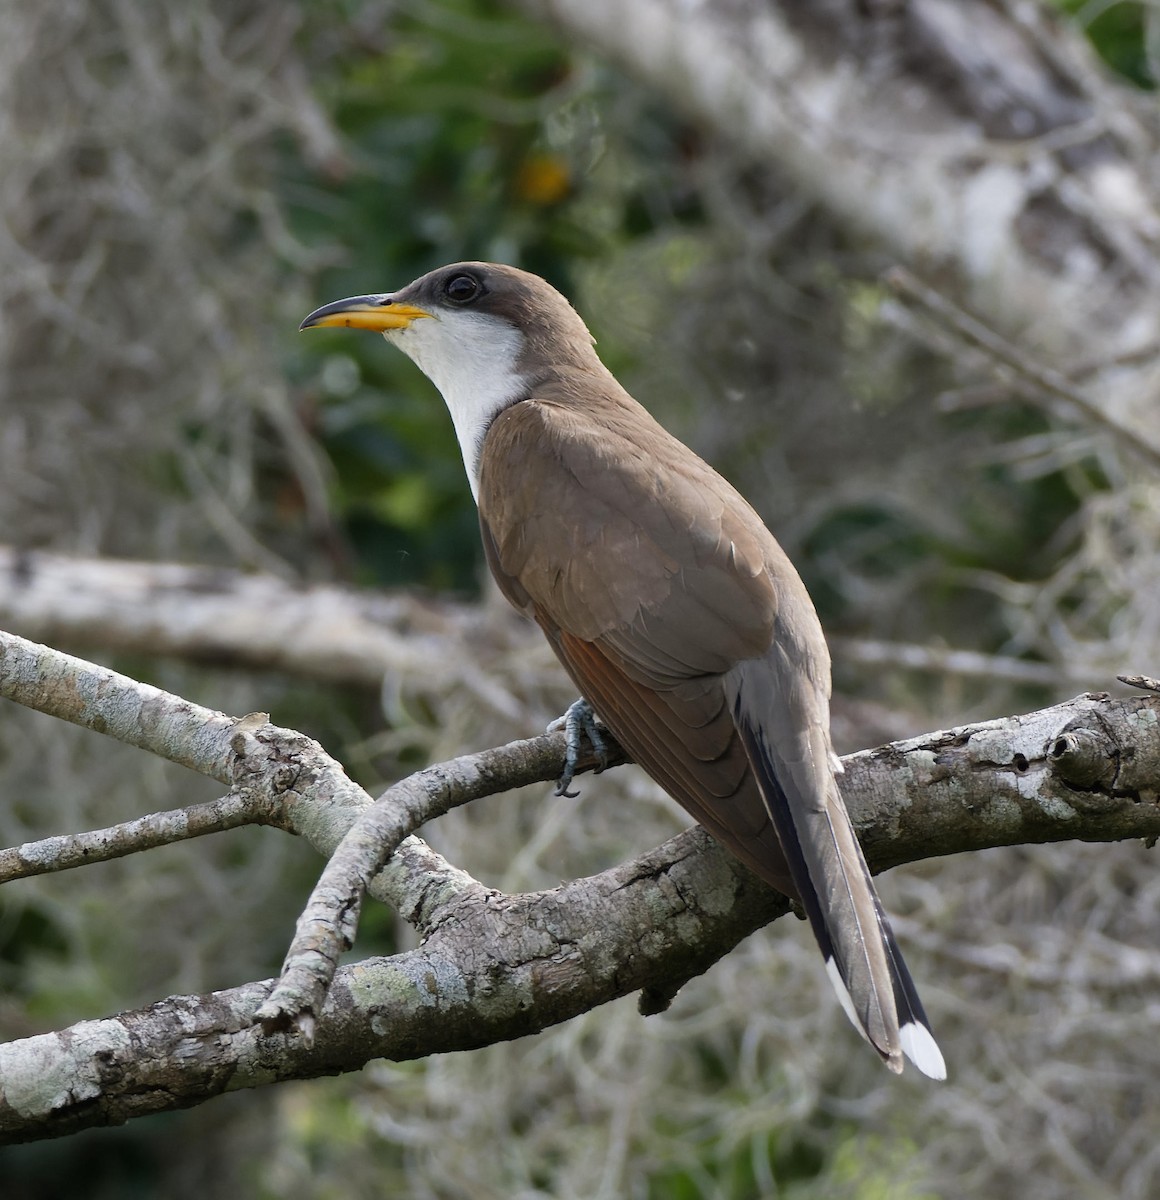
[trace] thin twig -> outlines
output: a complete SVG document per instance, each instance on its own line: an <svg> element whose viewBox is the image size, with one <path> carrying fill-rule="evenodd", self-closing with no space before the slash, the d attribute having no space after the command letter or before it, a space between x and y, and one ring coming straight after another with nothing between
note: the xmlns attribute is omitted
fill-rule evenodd
<svg viewBox="0 0 1160 1200"><path fill-rule="evenodd" d="M247 790L232 792L213 801L144 816L103 829L68 835L59 835L0 850L0 884L16 879L71 869L250 824L270 824L269 807L260 796Z"/></svg>
<svg viewBox="0 0 1160 1200"><path fill-rule="evenodd" d="M1080 412L1088 422L1107 431L1153 466L1160 467L1160 448L1105 412L1063 374L1034 360L1031 356L902 267L896 266L884 274L884 282L899 297L917 304L964 340L1014 372L1018 380L1029 385L1037 392L1069 404ZM1025 393L1034 401L1036 394Z"/></svg>

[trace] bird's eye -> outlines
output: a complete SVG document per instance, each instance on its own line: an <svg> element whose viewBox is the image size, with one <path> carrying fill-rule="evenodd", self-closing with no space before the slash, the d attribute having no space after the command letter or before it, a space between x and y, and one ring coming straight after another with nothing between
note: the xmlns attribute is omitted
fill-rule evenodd
<svg viewBox="0 0 1160 1200"><path fill-rule="evenodd" d="M472 276L464 274L453 277L445 286L445 294L448 299L457 304L466 304L477 298L483 288L479 280Z"/></svg>

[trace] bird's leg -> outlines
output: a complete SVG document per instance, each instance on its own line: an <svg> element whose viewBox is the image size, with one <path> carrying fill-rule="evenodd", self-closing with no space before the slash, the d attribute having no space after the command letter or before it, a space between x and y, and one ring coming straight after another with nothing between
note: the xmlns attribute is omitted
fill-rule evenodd
<svg viewBox="0 0 1160 1200"><path fill-rule="evenodd" d="M601 773L608 764L608 746L600 725L590 704L582 697L571 705L565 713L548 725L548 733L564 728L567 738L567 747L564 769L554 791L555 796L574 797L580 793L568 790L574 778L586 737L598 761L595 773Z"/></svg>

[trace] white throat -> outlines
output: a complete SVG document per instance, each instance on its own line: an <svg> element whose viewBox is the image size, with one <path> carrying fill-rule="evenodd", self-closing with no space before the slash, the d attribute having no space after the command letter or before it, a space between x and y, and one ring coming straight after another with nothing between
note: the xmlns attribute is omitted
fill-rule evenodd
<svg viewBox="0 0 1160 1200"><path fill-rule="evenodd" d="M453 421L472 493L477 502L479 455L484 434L496 415L521 395L525 379L516 369L523 341L521 333L502 318L468 311L445 311L435 317L418 319L405 330L385 332L383 336L409 356L441 392Z"/></svg>

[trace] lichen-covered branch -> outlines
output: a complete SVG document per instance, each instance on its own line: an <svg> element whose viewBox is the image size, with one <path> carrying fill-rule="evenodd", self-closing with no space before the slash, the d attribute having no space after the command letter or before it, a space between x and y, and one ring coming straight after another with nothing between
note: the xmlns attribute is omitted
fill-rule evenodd
<svg viewBox="0 0 1160 1200"><path fill-rule="evenodd" d="M1070 840L1105 841L1153 837L1152 827L1160 823L1160 698L1148 694L1117 699L1105 693L1091 693L1041 711L927 735L846 756L842 788L872 866L878 870L916 859L997 846Z"/></svg>
<svg viewBox="0 0 1160 1200"><path fill-rule="evenodd" d="M0 1141L10 1142L61 1135L150 1113L197 1104L221 1092L356 1069L372 1058L410 1059L442 1051L465 1050L534 1032L637 989L669 972L684 978L701 972L749 931L785 909L785 902L742 871L700 831L690 831L649 855L590 879L576 881L550 892L511 896L477 887L449 889L450 899L429 904L427 938L419 949L387 959L373 959L339 971L312 1045L296 1034L267 1033L254 1017L270 986L270 980L203 996L185 996L0 1048Z"/></svg>
<svg viewBox="0 0 1160 1200"><path fill-rule="evenodd" d="M236 724L233 719L112 671L0 630L0 696L33 709L111 737L226 783L231 782L230 743Z"/></svg>
<svg viewBox="0 0 1160 1200"><path fill-rule="evenodd" d="M110 827L79 833L58 835L0 850L0 884L16 879L86 866L244 825L265 823L266 807L250 793L234 791L216 800L176 810L154 813Z"/></svg>
<svg viewBox="0 0 1160 1200"><path fill-rule="evenodd" d="M410 837L370 882L370 890L393 903L424 939L418 950L340 970L316 1018L313 1040L254 1021L271 987L269 980L214 994L171 999L141 1010L0 1046L0 1139L10 1141L51 1136L197 1102L227 1090L358 1068L372 1057L412 1058L522 1036L635 990L653 1012L686 980L706 969L740 940L787 909L786 902L753 879L699 831L690 831L630 863L547 892L510 896L484 887ZM1160 837L1160 698L1096 693L1039 712L939 732L846 757L843 789L872 867L880 870L907 861L994 846L1073 839L1096 841ZM272 797L277 823L304 835L328 855L371 803L310 740L269 726L259 714L235 722L149 688L136 694L150 720L131 719L133 680L3 634L0 638L0 693L95 728L103 711L130 743L159 747L178 760L229 773L237 785ZM375 810L375 823L396 837L418 821L463 799L559 774L564 738L557 733L443 764L408 782L403 814L391 817L388 797ZM336 911L319 906L311 918L324 937L348 935L349 892L336 891ZM353 839L356 885L386 852L361 835ZM197 712L210 732L193 729Z"/></svg>
<svg viewBox="0 0 1160 1200"><path fill-rule="evenodd" d="M309 1042L336 970L339 955L353 944L363 895L406 837L420 826L462 804L521 784L555 778L559 771L560 740L559 735L515 743L429 767L396 784L357 817L333 853L297 923L295 935L277 985L256 1015L270 1029L295 1026ZM602 768L628 761L618 747L610 746L599 761ZM576 763L577 774L596 768L598 759L591 752Z"/></svg>

